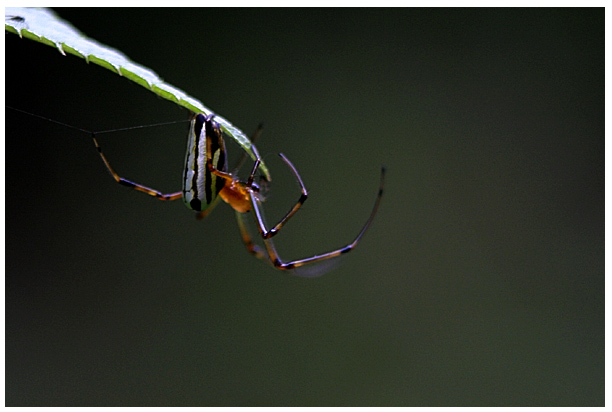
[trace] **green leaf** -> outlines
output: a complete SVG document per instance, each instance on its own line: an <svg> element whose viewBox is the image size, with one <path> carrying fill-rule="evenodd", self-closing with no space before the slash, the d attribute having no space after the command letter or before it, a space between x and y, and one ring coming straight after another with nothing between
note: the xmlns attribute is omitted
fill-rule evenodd
<svg viewBox="0 0 612 412"><path fill-rule="evenodd" d="M23 38L31 39L56 48L63 55L70 54L84 59L89 63L93 63L112 71L151 91L164 99L171 101L195 113L209 114L213 112L206 107L198 100L188 95L183 91L165 82L152 70L136 63L119 51L87 37L70 24L56 15L53 11L43 8L6 7L5 12L5 31L17 34ZM216 115L215 121L219 123L226 134L232 138L255 160L256 156L252 148L252 144L246 135L221 116ZM260 168L269 181L271 176L262 161Z"/></svg>

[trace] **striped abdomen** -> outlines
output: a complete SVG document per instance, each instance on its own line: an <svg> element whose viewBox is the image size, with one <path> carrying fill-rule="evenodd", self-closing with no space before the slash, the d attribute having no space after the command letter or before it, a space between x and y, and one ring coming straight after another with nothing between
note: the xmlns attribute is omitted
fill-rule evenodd
<svg viewBox="0 0 612 412"><path fill-rule="evenodd" d="M211 159L213 168L223 172L227 171L227 160L222 131L218 123L213 120L214 114L207 115L197 114L191 122L189 132L183 178L183 199L187 207L196 211L204 211L219 200L218 194L225 184L225 179L212 174L207 166L207 159Z"/></svg>

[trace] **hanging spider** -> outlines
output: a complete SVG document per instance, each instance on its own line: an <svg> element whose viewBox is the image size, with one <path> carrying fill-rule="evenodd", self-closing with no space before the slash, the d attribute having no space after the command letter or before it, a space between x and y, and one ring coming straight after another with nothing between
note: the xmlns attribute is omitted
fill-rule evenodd
<svg viewBox="0 0 612 412"><path fill-rule="evenodd" d="M108 171L119 184L147 194L161 200L171 201L182 198L187 207L197 212L199 220L204 218L218 203L221 198L235 210L243 242L250 253L258 258L266 260L276 268L290 271L297 276L312 277L322 275L327 270L294 270L306 265L335 258L354 249L374 219L382 197L385 173L385 167L381 169L380 184L375 203L368 219L354 240L350 243L336 250L306 258L286 262L281 259L273 243L272 239L295 213L299 210L308 197L308 193L300 175L295 167L283 153L278 154L293 173L301 189L301 195L295 204L277 224L268 229L264 221L262 206L264 199L259 184L254 181L261 162L256 146L251 145L256 158L251 171L246 181L241 180L229 171L224 139L221 127L214 119L215 114L205 115L201 113L193 116L190 124L183 176L183 186L181 191L167 194L123 178L111 166L96 138L95 133L19 110L18 111L91 134L96 148ZM256 246L247 227L246 217L250 211L253 215L256 225L265 247ZM233 170L237 170L245 159L244 153ZM261 132L261 125L251 140L254 141ZM267 180L262 176L260 182L267 187Z"/></svg>

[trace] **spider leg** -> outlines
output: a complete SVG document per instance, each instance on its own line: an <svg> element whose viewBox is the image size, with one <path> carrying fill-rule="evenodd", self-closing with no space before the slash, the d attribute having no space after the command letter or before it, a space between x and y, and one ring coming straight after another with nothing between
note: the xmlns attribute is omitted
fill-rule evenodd
<svg viewBox="0 0 612 412"><path fill-rule="evenodd" d="M263 216L259 207L254 206L253 208L257 221L262 223L257 225L263 239L269 239L278 233L279 231L286 223L299 209L308 198L308 193L300 176L295 167L284 154L280 153L279 155L291 169L299 184L301 189L301 194L299 199L294 205L278 223L268 230L263 223ZM247 183L247 187L251 187L254 176L259 160L256 163ZM253 205L261 203L256 199L256 196L251 196Z"/></svg>
<svg viewBox="0 0 612 412"><path fill-rule="evenodd" d="M213 210L216 205L220 203L219 201L215 201L215 202L208 207L208 208L203 211L200 211L196 213L196 218L197 220L201 220L207 217L208 214Z"/></svg>
<svg viewBox="0 0 612 412"><path fill-rule="evenodd" d="M247 213L242 213L235 211L236 217L240 231L242 240L249 253L258 258L264 260L268 260L271 264L272 262L266 250L255 244L248 229L246 219Z"/></svg>
<svg viewBox="0 0 612 412"><path fill-rule="evenodd" d="M380 183L378 192L375 203L368 219L355 239L350 243L341 248L325 253L302 259L286 262L282 261L276 250L272 241L264 236L264 233L268 233L264 223L260 200L255 196L251 196L252 208L260 234L261 234L268 254L268 258L274 267L283 270L293 270L301 267L305 265L339 257L344 254L349 252L354 249L371 224L377 212L383 194L384 180L386 170L384 166L381 170ZM305 276L309 277L321 275L324 272L317 272L301 273L293 271L293 273L299 276ZM250 237L245 240L243 231L243 240L249 249L249 243L252 244ZM282 222L283 224L285 219L278 224L282 226ZM289 217L294 213L289 212Z"/></svg>
<svg viewBox="0 0 612 412"><path fill-rule="evenodd" d="M170 201L182 198L182 193L181 191L173 193L164 194L156 190L134 182L128 180L118 175L112 167L104 154L103 155L102 149L92 132L92 137L96 148L100 156L106 167L116 182L122 185L149 195L158 199Z"/></svg>

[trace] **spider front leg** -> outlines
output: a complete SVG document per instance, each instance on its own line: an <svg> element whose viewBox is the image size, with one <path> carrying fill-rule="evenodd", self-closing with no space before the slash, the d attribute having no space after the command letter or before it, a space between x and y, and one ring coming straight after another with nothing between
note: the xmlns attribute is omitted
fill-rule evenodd
<svg viewBox="0 0 612 412"><path fill-rule="evenodd" d="M276 250L275 246L270 238L280 230L286 222L301 206L307 197L307 192L298 172L288 159L281 154L284 161L289 165L301 186L302 190L302 195L298 201L282 220L271 229L267 231L263 216L261 201L250 185L245 186L251 193L250 199L251 203L251 208L255 217L258 229L266 247L267 255L253 243L247 229L245 224L242 220L242 216L239 216L239 224L243 240L250 253L260 258L269 260L274 267L283 270L293 270L308 264L319 262L339 257L344 254L349 252L354 249L371 224L377 212L383 193L384 181L386 169L382 167L381 172L379 188L374 206L368 219L354 240L350 243L341 248L329 252L298 260L283 262ZM310 277L323 275L324 271L315 271L317 270L302 273L292 272L299 276ZM252 182L253 174L248 180Z"/></svg>
<svg viewBox="0 0 612 412"><path fill-rule="evenodd" d="M301 190L301 196L291 209L287 213L275 226L268 230L263 222L264 220L261 211L256 205L260 203L256 196L251 196L251 201L256 218L260 224L258 224L259 232L263 239L269 239L278 233L290 218L295 214L308 198L308 193L300 176L295 167L284 154L280 153L279 155L291 169L299 183ZM261 160L258 158L254 165L253 170L246 185L253 192L253 186L254 174Z"/></svg>

